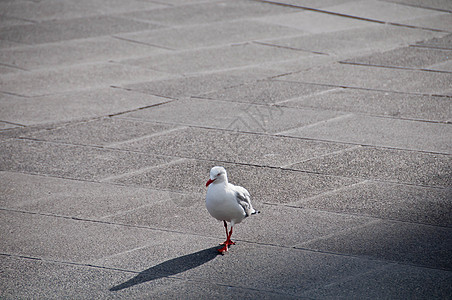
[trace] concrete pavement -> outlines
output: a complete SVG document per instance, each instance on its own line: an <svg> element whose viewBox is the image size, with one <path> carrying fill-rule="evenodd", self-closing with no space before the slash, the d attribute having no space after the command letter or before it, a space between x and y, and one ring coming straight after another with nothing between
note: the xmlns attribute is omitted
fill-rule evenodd
<svg viewBox="0 0 452 300"><path fill-rule="evenodd" d="M131 1L9 0L0 2L0 299L61 298L190 299L194 298L301 299L452 299L452 59L452 6L450 1L386 0L255 1L249 0ZM259 214L236 226L232 238L237 242L225 256L217 255L216 249L224 237L224 227L208 214L204 202L209 169L217 164L226 167L230 181L248 188Z"/></svg>

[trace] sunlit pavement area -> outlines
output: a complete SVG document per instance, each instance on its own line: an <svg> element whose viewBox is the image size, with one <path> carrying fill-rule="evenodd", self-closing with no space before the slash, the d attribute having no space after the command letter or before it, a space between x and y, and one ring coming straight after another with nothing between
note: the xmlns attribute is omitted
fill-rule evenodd
<svg viewBox="0 0 452 300"><path fill-rule="evenodd" d="M99 298L158 299L452 299L452 0L290 0L284 1L218 0L80 0L3 0L0 4L0 299ZM205 207L206 184L211 166L225 166L230 182L247 188L259 213L234 227L234 244L224 256L216 253L225 237L223 224L210 216Z"/></svg>

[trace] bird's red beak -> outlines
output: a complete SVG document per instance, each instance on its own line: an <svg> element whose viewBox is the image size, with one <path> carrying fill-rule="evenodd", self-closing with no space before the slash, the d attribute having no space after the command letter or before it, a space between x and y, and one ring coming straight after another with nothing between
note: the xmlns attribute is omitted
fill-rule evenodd
<svg viewBox="0 0 452 300"><path fill-rule="evenodd" d="M214 180L210 179L206 182L206 187L208 187L215 179Z"/></svg>

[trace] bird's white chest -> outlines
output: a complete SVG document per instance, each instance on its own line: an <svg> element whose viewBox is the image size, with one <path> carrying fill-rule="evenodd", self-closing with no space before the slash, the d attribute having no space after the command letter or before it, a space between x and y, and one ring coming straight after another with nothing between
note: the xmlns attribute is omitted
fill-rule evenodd
<svg viewBox="0 0 452 300"><path fill-rule="evenodd" d="M237 201L234 191L230 190L223 185L217 184L209 187L207 192L206 199L206 207L209 213L215 218L219 220L224 220L229 222L234 221L234 223L239 223L245 217L245 213L243 209Z"/></svg>

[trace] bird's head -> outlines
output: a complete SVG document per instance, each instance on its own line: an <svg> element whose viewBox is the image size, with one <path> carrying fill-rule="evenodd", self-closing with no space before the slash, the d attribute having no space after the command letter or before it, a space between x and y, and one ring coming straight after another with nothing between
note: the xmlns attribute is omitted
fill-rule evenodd
<svg viewBox="0 0 452 300"><path fill-rule="evenodd" d="M210 179L207 181L206 186L207 187L212 183L215 181L216 183L221 182L227 181L227 174L225 168L218 166L216 166L212 168L210 172Z"/></svg>

